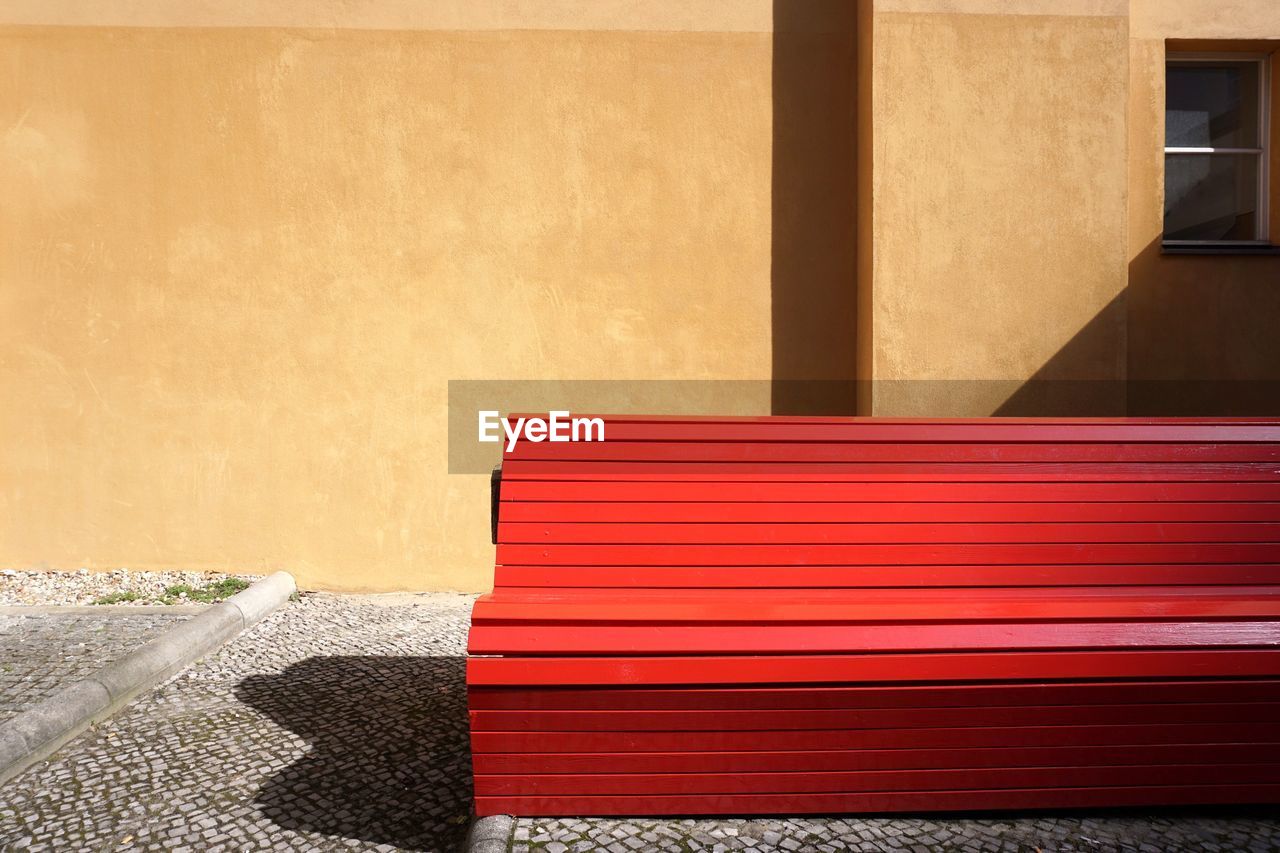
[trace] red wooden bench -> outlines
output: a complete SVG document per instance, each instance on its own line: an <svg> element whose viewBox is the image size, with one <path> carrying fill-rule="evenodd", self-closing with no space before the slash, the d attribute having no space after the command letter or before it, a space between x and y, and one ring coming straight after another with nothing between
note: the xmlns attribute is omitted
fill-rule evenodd
<svg viewBox="0 0 1280 853"><path fill-rule="evenodd" d="M495 590L475 604L467 667L477 812L531 815L867 812L1280 802L1280 422L1258 420L915 420L608 417L605 443L520 443L502 462Z"/></svg>

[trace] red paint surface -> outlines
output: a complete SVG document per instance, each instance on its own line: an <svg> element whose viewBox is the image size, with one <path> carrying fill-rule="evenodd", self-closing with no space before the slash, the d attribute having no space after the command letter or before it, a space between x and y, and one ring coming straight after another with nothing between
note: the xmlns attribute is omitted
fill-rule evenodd
<svg viewBox="0 0 1280 853"><path fill-rule="evenodd" d="M583 814L743 813L1038 808L1280 801L1280 422L1257 419L1093 419L930 421L868 419L607 417L605 444L522 443L504 460L495 592L475 605L468 676L478 813Z"/></svg>

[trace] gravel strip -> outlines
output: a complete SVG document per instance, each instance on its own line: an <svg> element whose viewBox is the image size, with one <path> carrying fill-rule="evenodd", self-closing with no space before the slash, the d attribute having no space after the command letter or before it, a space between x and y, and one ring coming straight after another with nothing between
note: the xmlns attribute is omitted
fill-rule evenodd
<svg viewBox="0 0 1280 853"><path fill-rule="evenodd" d="M16 606L92 605L105 596L129 592L139 594L137 600L111 602L120 605L146 605L167 603L160 600L164 590L171 586L186 584L197 588L228 577L236 577L253 583L260 576L211 572L181 571L143 572L126 569L98 572L83 569L67 572L55 571L0 569L0 606Z"/></svg>

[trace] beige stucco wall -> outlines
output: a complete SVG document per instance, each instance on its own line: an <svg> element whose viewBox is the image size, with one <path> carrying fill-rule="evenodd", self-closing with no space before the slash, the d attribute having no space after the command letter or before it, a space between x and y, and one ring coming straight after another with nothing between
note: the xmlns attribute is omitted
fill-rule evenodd
<svg viewBox="0 0 1280 853"><path fill-rule="evenodd" d="M584 4L470 2L434 4L288 4L275 18L260 4L145 4L8 3L0 19L0 389L0 566L291 569L304 586L337 589L484 589L491 581L487 477L445 474L445 398L448 379L768 379L773 369L771 267L774 54L808 57L831 39L819 31L773 37L771 1L631 2ZM847 278L848 323L815 306L824 323L852 335L852 248L821 275ZM852 117L852 99L830 104L819 98L805 109ZM768 385L739 408L769 412ZM853 204L852 164L838 194Z"/></svg>
<svg viewBox="0 0 1280 853"><path fill-rule="evenodd" d="M866 411L879 415L985 415L1044 407L1017 397L1029 378L1118 380L1125 370L1123 317L1109 309L1125 282L1127 22L1125 3L1071 0L1049 3L1020 3L991 0L876 0L872 27L872 163L871 234L860 281L863 329L870 327L871 364L858 365L874 382ZM1094 408L1115 408L1113 384L1102 381L1084 388Z"/></svg>
<svg viewBox="0 0 1280 853"><path fill-rule="evenodd" d="M1095 414L1256 414L1280 411L1280 338L1273 333L1280 306L1280 257L1162 256L1164 61L1167 40L1184 48L1274 50L1280 39L1280 6L1270 0L872 0L870 49L864 56L872 119L862 130L864 185L859 283L860 376L871 382L863 391L861 411L882 415ZM1272 239L1280 243L1280 168L1272 167ZM1280 73L1273 78L1273 103L1280 103ZM1273 122L1273 145L1280 151L1280 123Z"/></svg>
<svg viewBox="0 0 1280 853"><path fill-rule="evenodd" d="M1166 40L1183 49L1245 49L1271 53L1280 47L1280 4L1263 0L1133 0L1130 49L1130 265L1127 295L1129 407L1133 413L1204 414L1280 414L1280 335L1275 334L1280 311L1280 257L1160 255L1159 246L1163 211L1163 119ZM1271 173L1271 240L1280 244L1280 171L1274 158ZM1280 104L1280 71L1273 56L1272 104ZM1280 126L1272 110L1272 151L1280 151Z"/></svg>
<svg viewBox="0 0 1280 853"><path fill-rule="evenodd" d="M1280 8L1270 0L1129 0L1132 38L1139 40L1185 39L1269 39L1280 38Z"/></svg>
<svg viewBox="0 0 1280 853"><path fill-rule="evenodd" d="M293 569L305 586L338 589L486 588L491 578L487 478L445 473L449 379L756 380L753 384L619 386L563 402L573 408L753 412L849 411L856 374L859 412L882 415L940 415L1259 412L1258 387L1220 380L1280 379L1280 259L1160 256L1164 40L1280 40L1280 11L1270 0L858 0L513 0L170 4L12 0L0 12L0 391L0 566ZM815 392L778 379L836 380ZM528 408L530 389L511 385L512 406ZM1206 380L1191 393L1152 381Z"/></svg>

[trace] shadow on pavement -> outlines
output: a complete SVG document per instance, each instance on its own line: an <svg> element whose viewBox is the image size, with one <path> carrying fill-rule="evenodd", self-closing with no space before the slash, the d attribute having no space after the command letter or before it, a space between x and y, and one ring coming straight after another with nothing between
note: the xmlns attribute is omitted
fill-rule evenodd
<svg viewBox="0 0 1280 853"><path fill-rule="evenodd" d="M267 817L286 829L321 833L417 850L457 850L466 832L472 796L465 689L465 657L334 656L308 658L277 674L250 676L236 689L238 699L310 742L310 751L264 784L255 800Z"/></svg>

